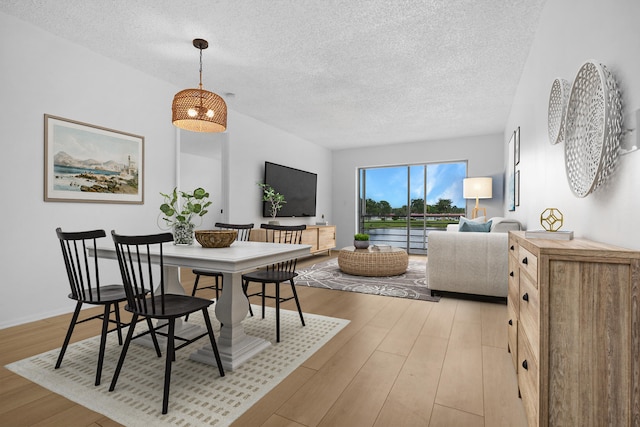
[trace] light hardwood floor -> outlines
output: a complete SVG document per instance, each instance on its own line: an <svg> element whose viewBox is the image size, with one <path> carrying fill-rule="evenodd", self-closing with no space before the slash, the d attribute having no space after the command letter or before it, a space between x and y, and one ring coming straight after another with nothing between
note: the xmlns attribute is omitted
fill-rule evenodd
<svg viewBox="0 0 640 427"><path fill-rule="evenodd" d="M378 426L526 426L526 420L517 389L515 372L507 350L506 305L445 298L436 303L303 287L297 287L304 312L350 319L350 324L235 422L232 426ZM113 421L49 391L7 370L3 365L61 346L71 315L65 315L0 330L0 426L118 426ZM99 321L78 325L74 337L76 341L99 334ZM324 260L327 256L314 256L301 262L299 267ZM288 301L282 308L295 309L292 301ZM184 280L190 293L193 281ZM282 339L286 340L286 330L282 330Z"/></svg>

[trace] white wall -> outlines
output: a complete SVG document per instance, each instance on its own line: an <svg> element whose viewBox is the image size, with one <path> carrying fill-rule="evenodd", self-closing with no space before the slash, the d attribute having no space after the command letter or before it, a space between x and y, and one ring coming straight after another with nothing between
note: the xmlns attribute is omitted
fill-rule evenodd
<svg viewBox="0 0 640 427"><path fill-rule="evenodd" d="M270 220L262 216L262 190L256 185L264 181L264 162L268 161L318 174L316 217L294 218L277 218L282 225L300 224L313 225L323 213L327 215L332 210L331 173L332 156L330 150L318 146L296 136L239 113L235 113L229 119L229 140L228 149L230 158L234 160L234 168L229 170L228 181L229 195L228 220L233 223L254 223L256 227Z"/></svg>
<svg viewBox="0 0 640 427"><path fill-rule="evenodd" d="M59 226L69 231L100 228L127 233L159 233L157 221L162 192L171 191L176 184L176 132L170 121L170 103L175 93L180 89L50 34L0 12L0 58L2 65L0 84L0 123L3 166L0 170L0 179L4 186L0 212L3 224L3 244L0 250L0 328L71 311L74 305L66 296L69 291L55 228ZM145 203L141 205L43 202L44 113L145 136ZM222 168L231 190L223 188L220 206L230 200L229 219L260 223L260 194L255 182L261 180L264 160L270 160L319 173L318 207L327 211L331 210L330 183L331 157L328 151L274 128L229 110L229 150L223 147ZM120 281L116 262L104 261L102 270L104 281Z"/></svg>
<svg viewBox="0 0 640 427"><path fill-rule="evenodd" d="M482 201L481 205L487 208L487 216L503 216L504 172L505 159L502 154L502 135L481 136L435 141L430 141L335 151L333 153L333 209L328 222L337 225L337 248L351 245L357 225L357 168L368 167L468 160L467 172L468 176L491 176L493 180L493 199ZM475 200L467 202L468 212L475 206Z"/></svg>
<svg viewBox="0 0 640 427"><path fill-rule="evenodd" d="M640 232L634 224L640 208L638 192L640 181L640 151L620 157L618 169L605 187L582 199L575 197L569 188L564 167L564 144L552 145L548 142L547 111L549 92L555 78L563 78L571 82L584 62L593 59L600 61L613 73L622 90L624 114L640 108L640 28L638 21L640 14L640 1L636 0L548 0L541 16L538 31L521 79L505 131L504 144L505 152L512 129L521 126L521 206L509 215L521 220L530 229L540 229L539 216L546 207L557 207L564 215L565 224L562 230L573 230L577 236L640 250Z"/></svg>

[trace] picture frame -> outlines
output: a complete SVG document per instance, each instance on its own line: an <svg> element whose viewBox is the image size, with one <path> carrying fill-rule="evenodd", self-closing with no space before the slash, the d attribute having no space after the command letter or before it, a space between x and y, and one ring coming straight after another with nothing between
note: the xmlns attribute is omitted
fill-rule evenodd
<svg viewBox="0 0 640 427"><path fill-rule="evenodd" d="M514 131L511 136L508 146L508 157L506 177L506 184L507 206L509 211L515 211L516 207L515 200L515 144L516 132Z"/></svg>
<svg viewBox="0 0 640 427"><path fill-rule="evenodd" d="M520 170L516 170L515 175L515 181L514 185L515 193L515 206L520 206Z"/></svg>
<svg viewBox="0 0 640 427"><path fill-rule="evenodd" d="M76 202L144 204L144 137L51 115L44 114L44 200L48 202Z"/></svg>
<svg viewBox="0 0 640 427"><path fill-rule="evenodd" d="M514 151L514 165L517 166L520 162L520 127L518 127L515 132Z"/></svg>

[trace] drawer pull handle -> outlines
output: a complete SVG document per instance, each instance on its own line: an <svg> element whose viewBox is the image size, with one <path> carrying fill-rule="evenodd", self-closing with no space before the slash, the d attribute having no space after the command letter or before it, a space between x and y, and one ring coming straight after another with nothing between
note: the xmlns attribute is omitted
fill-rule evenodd
<svg viewBox="0 0 640 427"><path fill-rule="evenodd" d="M513 325L513 321L511 318L508 322L508 323L511 327Z"/></svg>
<svg viewBox="0 0 640 427"><path fill-rule="evenodd" d="M512 271L508 274L512 277L514 277L514 272Z"/></svg>
<svg viewBox="0 0 640 427"><path fill-rule="evenodd" d="M526 294L523 294L522 298L523 300L528 302L529 300L529 298L528 293L524 293Z"/></svg>
<svg viewBox="0 0 640 427"><path fill-rule="evenodd" d="M524 360L522 363L522 367L526 370L528 370L528 364L527 360Z"/></svg>
<svg viewBox="0 0 640 427"><path fill-rule="evenodd" d="M526 265L528 265L528 260L526 256L524 259L523 257L522 263Z"/></svg>
<svg viewBox="0 0 640 427"><path fill-rule="evenodd" d="M514 245L511 245L510 248L510 250L514 251L515 247L514 249Z"/></svg>

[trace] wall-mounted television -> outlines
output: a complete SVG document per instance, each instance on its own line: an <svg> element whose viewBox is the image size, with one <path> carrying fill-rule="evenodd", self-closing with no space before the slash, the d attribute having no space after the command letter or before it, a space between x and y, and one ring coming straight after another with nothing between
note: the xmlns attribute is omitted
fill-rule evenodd
<svg viewBox="0 0 640 427"><path fill-rule="evenodd" d="M274 188L276 192L284 195L286 202L281 210L278 212L277 217L310 217L316 215L317 174L273 163L266 161L264 171L264 183L269 185ZM263 206L263 217L270 217L270 204L264 201Z"/></svg>

